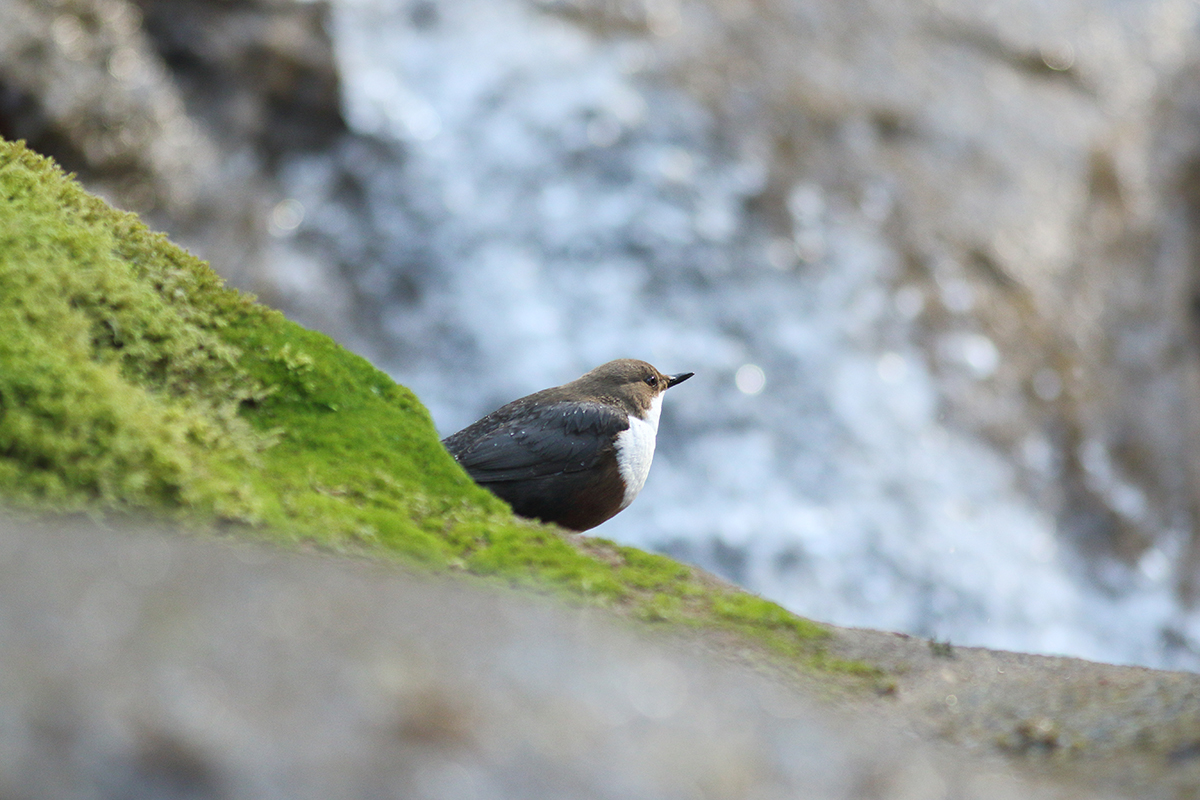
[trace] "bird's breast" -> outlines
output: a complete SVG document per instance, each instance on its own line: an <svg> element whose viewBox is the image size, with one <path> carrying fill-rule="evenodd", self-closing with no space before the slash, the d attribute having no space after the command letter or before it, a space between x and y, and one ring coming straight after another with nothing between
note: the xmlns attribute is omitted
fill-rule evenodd
<svg viewBox="0 0 1200 800"><path fill-rule="evenodd" d="M621 509L627 507L643 488L649 472L655 449L657 429L661 408L662 394L652 400L651 406L644 420L633 415L629 416L629 428L618 435L615 442L617 462L625 488Z"/></svg>

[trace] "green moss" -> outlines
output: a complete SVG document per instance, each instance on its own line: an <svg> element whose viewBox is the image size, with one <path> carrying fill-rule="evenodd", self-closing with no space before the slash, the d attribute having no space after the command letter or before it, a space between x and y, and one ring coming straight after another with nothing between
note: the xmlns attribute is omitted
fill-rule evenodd
<svg viewBox="0 0 1200 800"><path fill-rule="evenodd" d="M82 190L50 162L16 144L0 142L0 481L0 495L10 505L35 509L139 510L205 523L232 521L251 534L286 542L302 540L339 551L390 557L413 567L466 573L491 583L606 607L633 619L681 630L716 630L742 644L827 670L854 670L823 655L824 629L672 560L515 518L504 503L475 485L441 446L429 415L412 393L325 336L305 329L225 286L208 266Z"/></svg>
<svg viewBox="0 0 1200 800"><path fill-rule="evenodd" d="M0 288L0 492L20 503L71 508L120 505L151 506L252 519L258 510L253 497L240 487L239 474L253 468L269 440L238 415L239 405L264 391L237 367L237 352L218 335L227 309L250 301L222 292L223 303L207 302L220 287L213 273L140 226L132 216L119 214L67 181L43 160L21 147L0 148Z"/></svg>

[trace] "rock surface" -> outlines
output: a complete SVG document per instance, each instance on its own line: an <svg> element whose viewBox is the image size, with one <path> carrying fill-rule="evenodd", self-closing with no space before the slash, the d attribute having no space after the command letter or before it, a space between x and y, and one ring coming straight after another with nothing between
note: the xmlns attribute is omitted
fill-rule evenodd
<svg viewBox="0 0 1200 800"><path fill-rule="evenodd" d="M63 0L51 3L17 0L0 7L0 136L26 140L32 149L52 157L116 206L141 213L148 222L221 267L222 275L240 288L256 292L278 305L287 305L289 284L270 268L280 260L297 261L277 235L280 194L276 173L289 156L327 146L345 131L338 106L338 82L326 28L327 4L269 0L221 4L111 0ZM314 323L335 330L339 312L336 277L328 277L325 308L309 308Z"/></svg>
<svg viewBox="0 0 1200 800"><path fill-rule="evenodd" d="M698 659L712 643L667 639L656 642L613 627L602 612L569 610L461 584L403 575L386 566L140 530L118 531L72 522L25 523L0 521L0 719L0 791L12 798L473 798L932 797L1001 798L1167 797L1198 784L1193 741L1160 760L1154 783L1130 764L1153 759L1154 746L1117 737L1104 747L1102 780L1056 705L1041 705L1044 675L1065 669L1082 681L1108 680L1110 698L1075 697L1075 718L1102 711L1108 723L1083 731L1095 740L1140 718L1140 704L1103 705L1118 694L1159 698L1160 709L1185 724L1196 709L1200 678L984 652L921 659L928 644L913 642L895 696L819 703L792 685ZM954 726L941 687L952 670L964 715ZM891 658L896 648L864 645L863 638L890 636L857 632L849 639L862 654ZM991 693L994 707L978 713L974 697ZM991 739L1008 731L1006 760ZM1056 774L1045 776L1039 764L1057 762ZM996 680L999 669L1020 680Z"/></svg>
<svg viewBox="0 0 1200 800"><path fill-rule="evenodd" d="M1065 777L1132 797L1186 797L1200 786L1200 748L1195 737L1200 718L1200 681L1195 674L1106 665L1077 659L1046 657L977 648L959 648L947 643L860 629L836 629L833 652L881 666L893 679L883 700L858 709L878 719L888 719L917 738L974 754L1003 752L1026 774Z"/></svg>

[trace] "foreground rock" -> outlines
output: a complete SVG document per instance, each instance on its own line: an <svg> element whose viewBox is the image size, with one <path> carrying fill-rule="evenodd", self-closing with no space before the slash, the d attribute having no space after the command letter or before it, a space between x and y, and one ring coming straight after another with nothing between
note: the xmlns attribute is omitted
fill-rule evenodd
<svg viewBox="0 0 1200 800"><path fill-rule="evenodd" d="M11 797L435 798L952 797L1004 798L1122 796L1083 782L1078 770L1050 781L1020 779L1029 758L1008 762L967 726L948 732L910 677L900 676L897 697L852 701L848 720L763 677L702 664L695 643L653 642L611 629L598 611L566 611L460 585L404 576L376 565L145 532L120 533L84 525L23 524L0 522L0 670L6 686L0 697L0 791ZM1009 709L1070 682L1046 682L1048 660L979 651L920 663L927 644L880 634L850 634L870 638L870 656L912 663L916 682L931 683L929 663L957 672L964 684L954 690L972 715L972 692L991 685L1007 696ZM1071 674L1101 675L1133 694L1158 695L1185 684L1200 693L1200 678L1074 663ZM1171 796L1196 774L1188 750L1163 763L1160 776L1172 784L1123 784L1124 796ZM988 679L992 666L1035 671L1038 688ZM901 735L878 720L899 718L928 741L949 735L950 745L930 746ZM1183 720L1184 695L1159 706L1155 719ZM1131 743L1105 751L1114 771L1130 761ZM1111 718L1139 717L1137 705L1104 708ZM1028 737L1047 742L1052 735L1033 723ZM1002 708L984 714L1004 722Z"/></svg>
<svg viewBox="0 0 1200 800"><path fill-rule="evenodd" d="M1189 797L1200 785L1200 675L1110 665L1069 658L1058 658L963 647L879 631L835 629L833 651L845 657L860 658L885 669L893 681L879 702L867 704L865 711L876 719L884 717L923 740L974 753L1003 753L1033 775L1087 778L1097 786L1134 797Z"/></svg>

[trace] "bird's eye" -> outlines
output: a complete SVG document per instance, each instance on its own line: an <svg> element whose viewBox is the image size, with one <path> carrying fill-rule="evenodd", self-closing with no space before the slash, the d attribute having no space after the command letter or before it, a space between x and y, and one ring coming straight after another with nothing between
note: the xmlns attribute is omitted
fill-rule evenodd
<svg viewBox="0 0 1200 800"><path fill-rule="evenodd" d="M658 383L658 379L656 375L651 374L645 378L645 382L652 388L657 387Z"/></svg>

